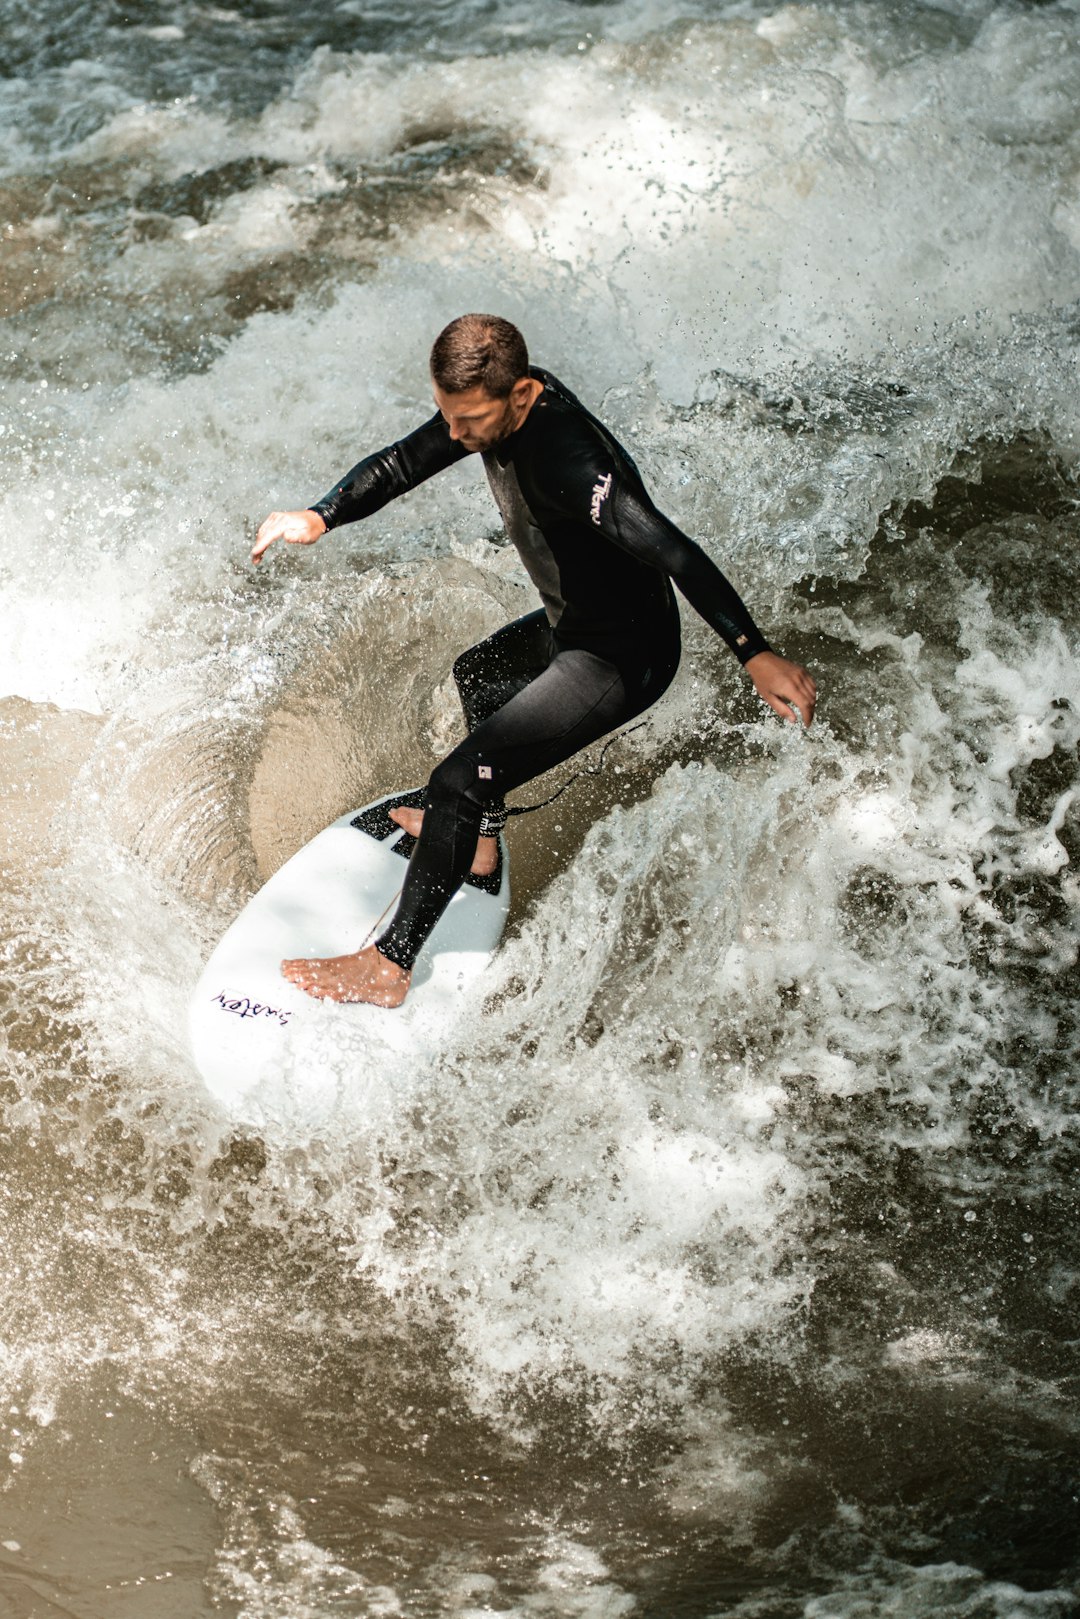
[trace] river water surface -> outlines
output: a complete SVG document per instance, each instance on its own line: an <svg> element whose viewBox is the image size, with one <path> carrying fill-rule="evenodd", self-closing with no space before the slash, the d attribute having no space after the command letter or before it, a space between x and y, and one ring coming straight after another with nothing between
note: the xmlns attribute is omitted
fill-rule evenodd
<svg viewBox="0 0 1080 1619"><path fill-rule="evenodd" d="M741 3L289 0L0 0L0 343L2 1063L0 1070L0 1613L22 1619L329 1619L336 1615L679 1619L1054 1619L1078 1611L1076 990L1080 783L1079 594L1080 13L1074 3ZM375 1061L343 1043L329 1124L237 1131L206 1096L184 1047L184 1007L206 952L256 886L327 820L427 771L459 724L446 675L455 653L533 602L472 461L325 544L247 565L254 525L271 507L302 505L430 411L424 358L443 322L476 307L517 319L533 350L626 439L660 504L722 563L777 646L815 669L823 696L814 731L796 735L759 707L734 661L687 608L685 664L670 694L589 780L511 830L516 895L510 931L462 1035L433 1067Z"/></svg>

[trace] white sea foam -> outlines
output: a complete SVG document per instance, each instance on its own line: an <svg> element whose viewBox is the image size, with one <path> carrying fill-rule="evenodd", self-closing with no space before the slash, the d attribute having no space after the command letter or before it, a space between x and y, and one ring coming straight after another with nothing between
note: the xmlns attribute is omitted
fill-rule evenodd
<svg viewBox="0 0 1080 1619"><path fill-rule="evenodd" d="M930 1619L945 1611L959 1619L1049 1619L1069 1612L1074 1598L1065 1590L1028 1591L1006 1581L987 1581L980 1571L950 1562L913 1568L887 1564L877 1575L861 1575L827 1596L810 1598L803 1609L805 1619L865 1619L879 1615L894 1619Z"/></svg>

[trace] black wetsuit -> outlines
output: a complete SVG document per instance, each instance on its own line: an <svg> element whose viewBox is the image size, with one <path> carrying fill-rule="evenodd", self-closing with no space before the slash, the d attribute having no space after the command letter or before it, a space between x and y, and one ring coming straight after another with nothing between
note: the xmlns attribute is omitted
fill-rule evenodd
<svg viewBox="0 0 1080 1619"><path fill-rule="evenodd" d="M470 868L479 834L501 824L503 796L636 716L660 696L676 673L680 651L679 617L671 580L744 663L768 645L734 588L701 549L655 509L627 452L557 379L537 367L529 373L544 386L520 428L482 456L507 531L543 600L544 609L514 622L459 658L453 668L470 734L435 770L429 782L422 833L409 865L397 913L377 944L382 955L408 969ZM362 518L470 453L450 438L447 422L439 413L410 435L359 463L314 509L330 528Z"/></svg>

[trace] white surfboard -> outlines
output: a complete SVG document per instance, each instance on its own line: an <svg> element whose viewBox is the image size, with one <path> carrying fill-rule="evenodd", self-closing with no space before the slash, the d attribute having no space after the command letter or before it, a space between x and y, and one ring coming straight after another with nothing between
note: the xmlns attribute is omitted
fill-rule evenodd
<svg viewBox="0 0 1080 1619"><path fill-rule="evenodd" d="M501 940L509 905L508 859L500 838L498 867L491 877L467 879L446 910L416 962L409 996L402 1007L391 1010L363 1005L339 1005L314 999L282 977L279 965L284 958L332 956L358 950L393 913L414 842L387 814L394 806L422 807L422 788L390 796L339 818L302 848L256 893L220 940L197 983L188 1015L194 1061L209 1091L239 1123L322 1122L336 1110L344 1094L356 1095L357 1073L369 1048L384 1059L420 1060L442 1050L475 997L469 993Z"/></svg>

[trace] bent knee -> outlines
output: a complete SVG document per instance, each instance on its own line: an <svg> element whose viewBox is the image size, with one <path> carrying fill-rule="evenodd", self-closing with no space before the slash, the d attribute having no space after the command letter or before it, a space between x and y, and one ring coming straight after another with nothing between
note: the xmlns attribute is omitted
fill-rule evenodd
<svg viewBox="0 0 1080 1619"><path fill-rule="evenodd" d="M494 767L487 763L475 753L458 749L436 767L429 780L428 791L429 802L438 799L443 801L467 799L476 804L483 804L497 792Z"/></svg>

